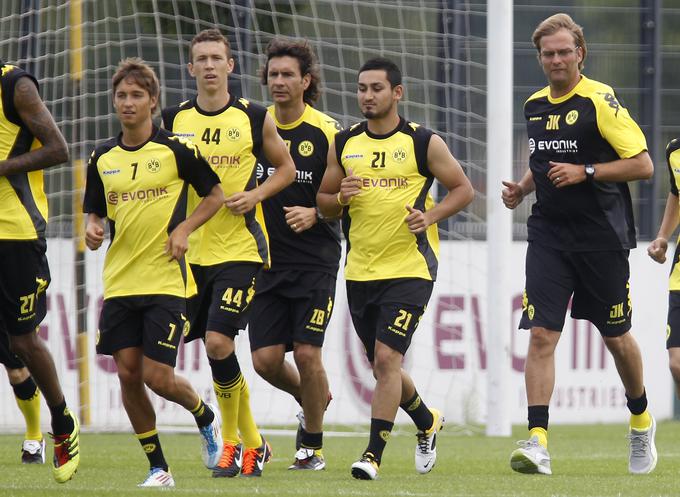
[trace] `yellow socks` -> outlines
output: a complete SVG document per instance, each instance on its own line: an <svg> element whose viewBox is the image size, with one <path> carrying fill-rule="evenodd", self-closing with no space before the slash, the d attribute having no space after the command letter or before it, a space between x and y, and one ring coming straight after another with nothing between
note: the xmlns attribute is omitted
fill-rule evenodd
<svg viewBox="0 0 680 497"><path fill-rule="evenodd" d="M548 443L547 440L547 430L541 427L533 427L529 432L529 438L536 436L538 439L539 444L545 448L547 448Z"/></svg>

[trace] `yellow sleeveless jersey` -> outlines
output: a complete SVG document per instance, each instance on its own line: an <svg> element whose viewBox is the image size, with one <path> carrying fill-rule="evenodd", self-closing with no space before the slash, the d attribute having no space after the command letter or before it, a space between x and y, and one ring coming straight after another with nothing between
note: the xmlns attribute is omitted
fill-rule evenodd
<svg viewBox="0 0 680 497"><path fill-rule="evenodd" d="M111 139L95 149L89 160L83 212L109 218L111 242L106 255L103 274L105 298L139 295L168 295L188 298L196 293L196 286L191 273L184 259L180 261L170 260L164 249L170 232L186 218L189 184L203 197L220 181L190 141L154 127L151 139L140 146L132 148L124 146L119 137Z"/></svg>
<svg viewBox="0 0 680 497"><path fill-rule="evenodd" d="M674 139L667 145L666 154L667 164L669 169L670 191L675 195L677 200L679 195L680 175L680 139ZM676 251L669 282L669 289L672 291L680 291L680 262L677 257L678 251ZM677 240L676 245L680 246L680 235Z"/></svg>
<svg viewBox="0 0 680 497"><path fill-rule="evenodd" d="M48 205L43 185L43 170L0 177L0 236L0 240L33 240L44 237L48 215ZM33 76L15 66L5 64L0 61L0 161L21 155L42 145L22 122L14 105L14 90L17 80L22 77L28 77L38 86L37 82Z"/></svg>
<svg viewBox="0 0 680 497"><path fill-rule="evenodd" d="M221 180L225 198L236 192L251 190L256 187L256 166L262 143L262 129L267 109L242 98L236 99L233 94L225 108L215 112L204 111L197 106L196 99L162 110L164 128L195 142L203 155ZM226 206L191 236L188 257L190 263L206 266L235 261L268 263L269 259L266 235L260 204L246 215L234 215ZM190 211L194 209L199 200L195 192L190 191L189 206Z"/></svg>
<svg viewBox="0 0 680 497"><path fill-rule="evenodd" d="M388 135L375 135L368 130L366 121L338 133L335 140L337 160L347 174L350 169L362 179L362 192L352 199L344 214L343 229L347 243L345 279L356 281L368 281L409 277L436 280L439 245L437 225L433 224L423 234L411 234L404 220L408 213L406 205L425 211L433 207L434 203L429 191L434 179L427 166L427 149L433 132L412 122L408 122L401 118L398 127Z"/></svg>

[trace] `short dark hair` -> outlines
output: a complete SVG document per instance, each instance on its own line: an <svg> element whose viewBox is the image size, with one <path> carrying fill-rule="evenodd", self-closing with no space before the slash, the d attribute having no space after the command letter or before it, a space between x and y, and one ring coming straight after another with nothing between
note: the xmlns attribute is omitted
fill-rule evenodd
<svg viewBox="0 0 680 497"><path fill-rule="evenodd" d="M195 35L191 42L189 52L189 60L193 62L193 48L196 44L204 42L220 42L225 45L228 59L232 58L231 51L230 42L218 29L210 28L202 31Z"/></svg>
<svg viewBox="0 0 680 497"><path fill-rule="evenodd" d="M112 78L112 89L114 93L114 99L116 89L121 81L129 79L147 91L152 98L156 98L156 105L151 109L154 114L160 103L160 89L158 79L153 69L139 57L130 57L120 61L118 65L117 69Z"/></svg>
<svg viewBox="0 0 680 497"><path fill-rule="evenodd" d="M386 76L392 88L398 85L402 85L402 74L398 66L394 62L389 59L381 57L377 57L369 60L364 63L359 70L359 74L365 71L374 70L383 70L386 72Z"/></svg>
<svg viewBox="0 0 680 497"><path fill-rule="evenodd" d="M264 66L261 71L261 81L263 85L267 84L269 62L272 58L288 56L297 59L302 77L308 74L310 75L310 83L308 87L304 92L303 99L305 103L312 105L317 101L320 94L320 76L317 58L311 46L307 40L296 40L280 38L275 38L271 40L266 49L266 53L267 59Z"/></svg>

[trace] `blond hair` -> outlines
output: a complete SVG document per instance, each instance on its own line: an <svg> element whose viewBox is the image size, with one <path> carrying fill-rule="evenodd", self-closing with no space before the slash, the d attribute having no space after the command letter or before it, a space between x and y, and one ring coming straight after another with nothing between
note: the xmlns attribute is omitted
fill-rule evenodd
<svg viewBox="0 0 680 497"><path fill-rule="evenodd" d="M561 29L565 29L572 34L576 47L580 47L582 51L582 57L578 66L579 70L583 69L587 53L587 48L585 38L583 32L582 27L574 22L572 18L567 14L563 13L559 13L549 17L540 23L535 30L532 36L532 41L540 56L541 44L541 39L545 36L549 36L554 34Z"/></svg>

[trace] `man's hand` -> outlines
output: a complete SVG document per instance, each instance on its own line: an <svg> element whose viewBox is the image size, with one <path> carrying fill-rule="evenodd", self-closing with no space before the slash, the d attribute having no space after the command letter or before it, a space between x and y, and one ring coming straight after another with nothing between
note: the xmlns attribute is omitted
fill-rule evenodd
<svg viewBox="0 0 680 497"><path fill-rule="evenodd" d="M226 198L225 205L234 215L241 215L245 214L253 209L259 201L258 195L255 190L248 190L250 191L238 192L233 194Z"/></svg>
<svg viewBox="0 0 680 497"><path fill-rule="evenodd" d="M562 188L580 183L586 180L585 166L579 165L549 161L551 168L546 175L556 188Z"/></svg>
<svg viewBox="0 0 680 497"><path fill-rule="evenodd" d="M409 213L406 217L405 221L407 225L410 232L415 234L423 232L428 228L430 224L425 213L408 205L404 206Z"/></svg>
<svg viewBox="0 0 680 497"><path fill-rule="evenodd" d="M666 253L668 246L668 241L664 238L659 237L652 241L647 250L648 256L658 263L663 264L666 260Z"/></svg>
<svg viewBox="0 0 680 497"><path fill-rule="evenodd" d="M502 200L505 206L510 209L515 209L523 200L525 195L523 190L520 184L515 182L507 181L502 181L502 183L505 187L502 191Z"/></svg>
<svg viewBox="0 0 680 497"><path fill-rule="evenodd" d="M104 230L97 222L89 221L86 227L85 242L87 247L91 250L96 250L102 245L104 238Z"/></svg>
<svg viewBox="0 0 680 497"><path fill-rule="evenodd" d="M286 222L291 229L293 231L298 234L314 226L317 222L317 217L316 208L310 207L292 206L294 207L283 207L285 213L285 218Z"/></svg>
<svg viewBox="0 0 680 497"><path fill-rule="evenodd" d="M169 260L175 260L179 261L184 255L188 249L188 239L189 233L185 227L185 223L183 222L176 227L170 234L166 243L165 249L165 253L169 256Z"/></svg>
<svg viewBox="0 0 680 497"><path fill-rule="evenodd" d="M351 200L351 198L361 193L361 184L362 182L361 177L353 175L353 169L348 169L348 175L341 180L340 189L338 199L342 205L348 205Z"/></svg>

